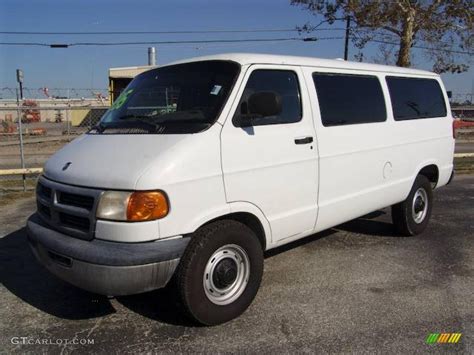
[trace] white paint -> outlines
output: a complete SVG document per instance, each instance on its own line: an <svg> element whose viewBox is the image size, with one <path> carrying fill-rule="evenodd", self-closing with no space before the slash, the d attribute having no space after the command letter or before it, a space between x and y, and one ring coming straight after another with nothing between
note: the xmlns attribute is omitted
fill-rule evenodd
<svg viewBox="0 0 474 355"><path fill-rule="evenodd" d="M434 164L439 168L438 188L446 184L452 172L454 145L451 116L431 119L394 122L385 75L392 74L414 77L429 77L441 81L438 75L426 71L325 59L247 54L229 54L193 59L189 61L212 59L232 60L241 64L242 68L234 88L216 123L208 130L197 134L181 135L85 135L71 143L53 156L45 165L45 176L57 181L82 186L126 190L148 190L159 189L167 193L170 203L170 214L159 221L143 223L98 222L96 237L125 242L138 242L156 238L166 238L191 233L210 220L236 212L250 213L260 220L266 235L267 250L404 200L408 194L418 172L427 165ZM371 74L379 77L385 97L387 113L386 122L342 126L324 127L321 122L318 100L311 75L314 71L322 72ZM251 128L234 127L231 120L250 73L256 69L287 69L296 71L299 81L304 119L293 124L258 126ZM295 145L294 139L308 136L315 138L313 144ZM72 166L64 172L60 169L69 160Z"/></svg>
<svg viewBox="0 0 474 355"><path fill-rule="evenodd" d="M244 128L238 128L233 125L230 117L226 122L221 134L222 165L227 199L228 202L243 201L250 201L260 208L270 223L272 230L272 242L313 229L317 216L318 174L317 149L315 144L296 145L294 139L307 136L315 138L315 134L307 92L303 89L302 94L303 100L303 116L301 121L292 124L276 125L266 125ZM251 72L260 69L288 69L293 70L297 73L300 82L304 81L300 67L269 65L255 65L248 70L237 96L240 97ZM235 112L240 101L236 100L231 111Z"/></svg>

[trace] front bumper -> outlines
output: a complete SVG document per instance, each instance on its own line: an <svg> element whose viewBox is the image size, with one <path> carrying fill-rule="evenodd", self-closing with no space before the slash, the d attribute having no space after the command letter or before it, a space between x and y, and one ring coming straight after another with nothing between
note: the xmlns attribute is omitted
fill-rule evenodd
<svg viewBox="0 0 474 355"><path fill-rule="evenodd" d="M173 274L188 243L190 238L180 238L160 241L141 243L119 243L94 239L90 241L78 239L61 233L50 228L43 222L37 214L33 214L27 221L27 230L29 243L38 261L52 273L64 280L80 288L96 293L113 296L126 295L140 293L163 287L167 284Z"/></svg>

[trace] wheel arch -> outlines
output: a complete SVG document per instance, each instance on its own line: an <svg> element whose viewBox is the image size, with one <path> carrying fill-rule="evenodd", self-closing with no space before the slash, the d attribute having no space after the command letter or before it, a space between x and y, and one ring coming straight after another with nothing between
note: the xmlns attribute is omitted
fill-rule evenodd
<svg viewBox="0 0 474 355"><path fill-rule="evenodd" d="M256 235L261 245L263 250L266 250L267 245L265 229L259 219L254 215L248 212L234 212L229 214L218 217L206 223L207 224L217 221L222 220L232 220L237 221L245 225L251 229Z"/></svg>
<svg viewBox="0 0 474 355"><path fill-rule="evenodd" d="M433 159L429 159L431 160L426 160L416 166L413 172L413 175L407 177L406 182L403 189L403 199L400 200L402 201L407 198L416 179L420 175L425 176L431 183L433 191L437 185L439 180L439 168L436 161Z"/></svg>
<svg viewBox="0 0 474 355"><path fill-rule="evenodd" d="M431 164L427 164L420 169L419 170L417 175L415 176L421 175L425 176L432 184L432 185L434 189L437 185L439 180L439 170L438 166L434 163L429 163Z"/></svg>
<svg viewBox="0 0 474 355"><path fill-rule="evenodd" d="M256 206L250 203L242 202L229 203L230 208L224 210L218 215L215 214L203 221L193 229L195 231L203 226L216 221L228 219L229 220L234 220L244 224L252 230L256 235L264 251L271 243L271 229L268 221L260 209Z"/></svg>

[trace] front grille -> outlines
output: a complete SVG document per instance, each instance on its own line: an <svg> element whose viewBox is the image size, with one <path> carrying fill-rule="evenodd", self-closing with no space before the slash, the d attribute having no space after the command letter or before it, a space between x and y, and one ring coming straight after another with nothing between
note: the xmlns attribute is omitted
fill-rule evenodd
<svg viewBox="0 0 474 355"><path fill-rule="evenodd" d="M41 203L38 203L38 211L42 214L48 217L49 218L51 218L51 212L49 208Z"/></svg>
<svg viewBox="0 0 474 355"><path fill-rule="evenodd" d="M62 224L75 228L86 231L88 231L90 227L90 222L88 218L80 217L64 213L60 213L59 215L59 219Z"/></svg>
<svg viewBox="0 0 474 355"><path fill-rule="evenodd" d="M95 223L95 216L98 200L102 191L100 190L73 186L54 182L43 177L40 177L37 188L37 210L42 219L53 228L71 236L83 239L92 239L94 235Z"/></svg>
<svg viewBox="0 0 474 355"><path fill-rule="evenodd" d="M47 187L42 184L38 184L38 188L37 193L41 196L47 199L48 199L51 197L52 191L51 189Z"/></svg>
<svg viewBox="0 0 474 355"><path fill-rule="evenodd" d="M75 194L71 193L61 192L59 195L58 199L59 203L83 208L90 210L91 210L94 204L94 197Z"/></svg>

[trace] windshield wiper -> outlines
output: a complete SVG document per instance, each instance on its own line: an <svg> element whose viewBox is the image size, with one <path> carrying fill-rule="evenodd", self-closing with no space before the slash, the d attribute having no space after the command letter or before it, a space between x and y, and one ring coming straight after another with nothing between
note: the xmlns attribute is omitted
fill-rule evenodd
<svg viewBox="0 0 474 355"><path fill-rule="evenodd" d="M98 123L90 129L92 130L90 131L95 130L96 130L98 134L102 134L106 127L106 126L99 122L100 123Z"/></svg>
<svg viewBox="0 0 474 355"><path fill-rule="evenodd" d="M202 121L206 119L204 115L202 110L198 109L191 109L187 110L183 110L170 112L162 114L158 116L158 120L162 123L167 123L171 121Z"/></svg>
<svg viewBox="0 0 474 355"><path fill-rule="evenodd" d="M118 117L118 120L125 120L132 119L128 122L134 122L138 123L143 126L153 129L154 132L158 131L161 127L161 126L162 125L147 121L150 119L150 116L142 115L127 114L122 116Z"/></svg>
<svg viewBox="0 0 474 355"><path fill-rule="evenodd" d="M125 114L127 115L123 115L117 118L120 120L131 119L147 119L151 117L152 116L143 115L129 114Z"/></svg>

